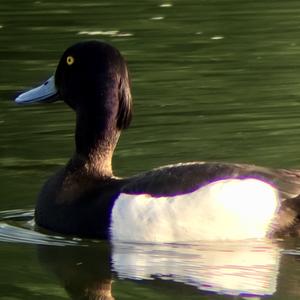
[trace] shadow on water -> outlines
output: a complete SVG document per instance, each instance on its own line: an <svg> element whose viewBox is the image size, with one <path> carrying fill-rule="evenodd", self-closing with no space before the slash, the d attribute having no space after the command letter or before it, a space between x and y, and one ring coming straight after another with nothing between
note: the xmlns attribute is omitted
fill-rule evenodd
<svg viewBox="0 0 300 300"><path fill-rule="evenodd" d="M189 293L201 295L214 294L216 299L248 299L248 297L257 297L257 299L275 294L277 289L280 266L282 257L290 255L294 257L300 257L300 251L294 250L290 252L281 248L280 243L267 240L240 242L210 242L182 244L147 244L94 241L61 236L35 231L33 217L33 211L15 210L0 212L0 241L35 245L40 263L46 271L55 275L68 294L73 299L118 299L118 285L122 282L129 282L138 285L142 282L144 288L157 288L167 296L171 297L176 293L184 290Z"/></svg>

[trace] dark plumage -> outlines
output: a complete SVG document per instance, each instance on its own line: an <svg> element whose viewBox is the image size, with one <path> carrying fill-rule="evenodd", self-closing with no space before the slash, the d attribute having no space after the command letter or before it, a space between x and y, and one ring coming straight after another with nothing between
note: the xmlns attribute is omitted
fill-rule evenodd
<svg viewBox="0 0 300 300"><path fill-rule="evenodd" d="M58 65L55 75L55 86L52 78L41 87L23 94L15 100L19 103L23 103L48 100L57 98L56 94L76 112L76 130L75 134L76 148L74 154L64 168L60 170L47 181L41 191L37 201L35 218L37 224L51 230L63 233L89 237L108 238L111 219L111 211L115 201L121 193L136 194L148 194L155 197L164 196L171 196L190 193L205 185L218 180L234 178L240 179L247 178L255 178L271 184L278 189L281 199L281 205L271 232L272 236L300 235L300 171L288 170L276 170L249 165L216 163L189 163L162 167L128 178L123 179L114 177L111 165L113 153L121 131L129 126L132 114L132 104L129 78L126 63L117 49L105 43L97 41L89 41L76 44L65 51ZM48 90L44 92L45 85Z"/></svg>

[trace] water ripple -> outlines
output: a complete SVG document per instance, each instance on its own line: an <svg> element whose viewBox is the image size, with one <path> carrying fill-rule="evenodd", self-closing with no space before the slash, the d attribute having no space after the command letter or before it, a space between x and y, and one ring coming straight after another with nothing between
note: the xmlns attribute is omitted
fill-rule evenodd
<svg viewBox="0 0 300 300"><path fill-rule="evenodd" d="M82 31L78 32L78 35L82 35L97 36L103 36L120 37L129 37L134 35L131 33L121 32L117 30L113 30L105 31L99 30L97 31Z"/></svg>
<svg viewBox="0 0 300 300"><path fill-rule="evenodd" d="M282 253L286 255L299 256L300 256L300 250L294 249L285 249L287 250L283 250Z"/></svg>
<svg viewBox="0 0 300 300"><path fill-rule="evenodd" d="M43 233L36 231L34 220L34 210L11 210L9 211L4 211L0 212L0 242L5 242L20 243L40 245L67 246L75 246L80 245L81 240L69 238L66 238L62 236L55 235L51 235Z"/></svg>

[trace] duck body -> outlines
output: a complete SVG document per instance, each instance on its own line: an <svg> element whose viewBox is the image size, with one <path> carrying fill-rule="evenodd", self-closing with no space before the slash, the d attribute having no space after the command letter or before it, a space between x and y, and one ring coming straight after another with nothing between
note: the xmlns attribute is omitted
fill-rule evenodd
<svg viewBox="0 0 300 300"><path fill-rule="evenodd" d="M85 237L93 237L126 241L155 242L181 242L202 240L260 238L291 235L300 237L300 172L296 170L275 170L250 165L196 162L166 166L127 178L118 178L113 175L112 166L112 158L121 130L129 127L132 111L132 106L129 80L126 63L118 50L105 43L97 41L88 41L76 44L65 51L58 65L55 75L39 87L22 94L16 99L16 103L47 102L62 98L76 113L75 151L68 163L45 183L39 195L36 207L35 218L37 224L42 227L57 232Z"/></svg>
<svg viewBox="0 0 300 300"><path fill-rule="evenodd" d="M298 236L300 230L297 211L300 207L300 201L289 192L284 191L284 187L290 187L290 191L300 175L297 171L275 170L248 165L194 162L190 163L166 166L125 179L113 177L109 178L96 178L76 177L73 182L66 174L67 168L61 170L48 180L41 191L37 204L35 217L37 224L45 228L58 232L71 235L126 241L151 242L185 242L201 240L236 240L254 238L293 236Z"/></svg>

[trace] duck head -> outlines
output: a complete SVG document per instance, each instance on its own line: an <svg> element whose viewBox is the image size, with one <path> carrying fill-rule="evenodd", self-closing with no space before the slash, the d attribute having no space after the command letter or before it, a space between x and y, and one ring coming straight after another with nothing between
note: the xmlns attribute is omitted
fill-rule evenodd
<svg viewBox="0 0 300 300"><path fill-rule="evenodd" d="M76 150L75 154L82 160L90 160L92 165L100 160L109 164L113 151L118 139L120 130L127 128L130 124L132 113L132 103L129 78L125 60L117 49L106 43L99 41L85 41L76 44L68 48L63 54L59 62L54 76L50 77L47 81L40 86L18 96L14 101L19 104L24 104L36 102L51 102L61 99L75 111L77 116L75 137L76 143Z"/></svg>
<svg viewBox="0 0 300 300"><path fill-rule="evenodd" d="M63 53L54 76L52 76L40 86L19 95L14 101L18 104L27 104L37 102L52 102L61 99L78 113L85 111L91 111L101 113L108 113L111 117L115 117L117 128L122 129L127 128L130 123L132 115L132 103L129 78L125 60L117 49L104 42L94 40L81 42L70 47Z"/></svg>

